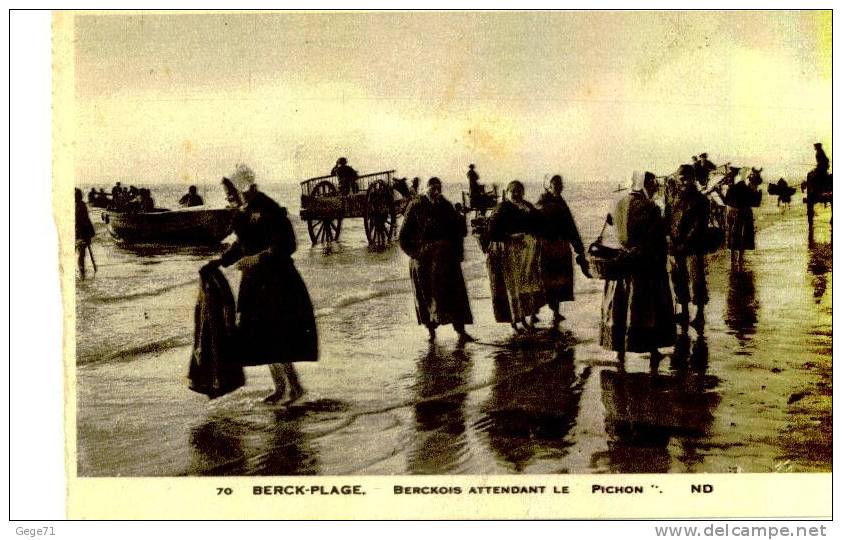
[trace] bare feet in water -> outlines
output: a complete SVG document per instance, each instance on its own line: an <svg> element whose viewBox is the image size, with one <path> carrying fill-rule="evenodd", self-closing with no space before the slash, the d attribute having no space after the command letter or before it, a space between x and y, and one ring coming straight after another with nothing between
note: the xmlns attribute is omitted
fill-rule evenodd
<svg viewBox="0 0 842 540"><path fill-rule="evenodd" d="M458 334L459 336L458 340L460 344L461 343L474 342L477 340L475 338L466 332L463 331Z"/></svg>
<svg viewBox="0 0 842 540"><path fill-rule="evenodd" d="M274 392L263 399L263 403L272 404L276 403L284 397L284 392Z"/></svg>
<svg viewBox="0 0 842 540"><path fill-rule="evenodd" d="M298 401L307 393L303 388L298 390L290 393L289 397L280 404L284 406L289 406Z"/></svg>
<svg viewBox="0 0 842 540"><path fill-rule="evenodd" d="M700 330L704 328L705 324L705 320L703 312L699 312L693 320L689 322L689 325L694 327L696 330Z"/></svg>

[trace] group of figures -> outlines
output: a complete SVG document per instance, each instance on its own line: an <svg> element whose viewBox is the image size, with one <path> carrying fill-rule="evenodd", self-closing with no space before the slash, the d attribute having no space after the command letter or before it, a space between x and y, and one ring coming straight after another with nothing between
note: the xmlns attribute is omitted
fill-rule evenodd
<svg viewBox="0 0 842 540"><path fill-rule="evenodd" d="M101 208L106 208L113 211L128 212L151 212L154 208L154 201L148 188L138 188L132 185L128 187L122 186L121 182L116 182L111 191L109 196L102 187L98 192L94 187L88 194L88 204L94 207Z"/></svg>
<svg viewBox="0 0 842 540"><path fill-rule="evenodd" d="M265 401L289 404L301 398L305 391L292 364L318 361L318 341L313 306L307 289L291 258L296 249L295 235L286 210L258 189L250 169L239 170L230 178L222 178L228 204L238 209L232 225L237 240L217 259L211 260L200 269L202 288L196 314L196 338L190 376L197 389L215 398L243 384L241 372L221 381L218 372L192 368L223 365L219 358L198 359L197 354L237 356L237 365L269 365L276 389ZM600 319L600 345L615 352L622 363L627 352L649 353L653 363L661 358L658 349L675 345L677 335L685 335L690 324L702 334L708 293L705 275L705 255L720 246L712 233L711 202L701 188L713 166L684 164L664 184L664 213L653 199L661 188L657 177L651 172L635 176L630 190L607 214L604 228L614 227L626 268L622 276L606 279ZM510 323L516 334L533 332L539 310L548 305L553 313L553 330L563 319L559 305L574 300L574 259L586 277L592 277L589 260L572 214L562 194L564 183L561 175L555 175L535 206L524 199L525 187L519 180L508 183L505 199L494 207L480 241L485 253L495 320ZM461 266L464 258L465 216L443 197L441 179L429 178L425 193L418 193L418 182L413 181L412 195L399 236L400 247L410 258L409 272L414 293L417 319L434 341L438 326L451 324L462 342L473 341L464 326L474 323ZM760 205L759 170L744 179L730 181L724 199L726 204L727 244L734 262L741 263L743 251L754 249L753 207ZM94 234L80 190L76 190L76 247L82 260ZM236 304L218 267L235 265L242 273ZM689 303L696 305L696 315L690 322ZM193 188L184 198L198 197Z"/></svg>
<svg viewBox="0 0 842 540"><path fill-rule="evenodd" d="M131 212L151 212L154 208L154 201L148 188L138 188L134 186L124 187L120 182L116 182L111 191L110 195L106 193L104 189L91 188L87 197L89 205L96 208L105 208L112 211ZM204 201L198 193L196 185L190 185L187 193L179 199L179 207L192 207L204 205Z"/></svg>
<svg viewBox="0 0 842 540"><path fill-rule="evenodd" d="M497 322L508 322L517 333L533 331L539 309L548 304L553 311L555 326L561 321L560 303L573 300L573 251L584 274L589 275L583 244L571 212L562 196L563 178L557 175L552 178L549 190L540 198L537 208L524 199L524 185L516 179L507 186L508 197L494 208L481 242L486 252L494 314ZM467 231L464 216L442 196L441 180L433 176L427 183L427 190L409 204L399 236L401 248L410 258L410 274L414 292L417 320L428 329L430 340L435 339L437 326L452 324L462 341L473 340L464 327L473 321L461 267L464 254L463 244Z"/></svg>
<svg viewBox="0 0 842 540"><path fill-rule="evenodd" d="M653 199L662 187L653 172L635 176L631 190L609 211L604 228L614 227L624 268L622 275L606 277L600 324L600 341L603 347L616 352L619 360L624 361L626 352L649 353L653 363L662 357L658 349L675 345L676 335L686 335L689 325L703 333L708 292L706 280L706 255L720 248L723 242L732 253L732 264L742 266L745 252L755 248L754 208L761 204L761 169L753 169L739 178L740 168L727 166L723 179L708 189L711 174L717 168L704 153L665 179L663 187L663 212ZM480 240L486 259L495 320L510 323L516 333L533 332L539 310L548 305L553 313L553 331L564 318L560 311L560 303L573 301L574 256L585 277L592 277L589 261L572 213L563 197L563 178L556 174L535 206L524 199L524 185L516 180L508 184L504 200L495 206ZM427 191L409 204L399 238L402 249L410 256L410 274L415 296L417 322L427 327L431 341L439 325L452 324L462 342L474 339L464 329L473 322L460 265L463 258L463 239L467 233L462 215L441 194L441 180L432 177L427 184ZM472 197L483 193L473 164L467 173ZM716 190L725 207L713 205L709 195ZM722 211L721 221L724 231L718 226L717 211ZM690 303L697 309L690 319ZM594 244L601 246L601 235Z"/></svg>

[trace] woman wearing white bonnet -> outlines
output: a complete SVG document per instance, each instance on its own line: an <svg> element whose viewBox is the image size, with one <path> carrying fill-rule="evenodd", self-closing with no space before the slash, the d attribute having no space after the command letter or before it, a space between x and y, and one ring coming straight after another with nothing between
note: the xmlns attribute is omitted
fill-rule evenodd
<svg viewBox="0 0 842 540"><path fill-rule="evenodd" d="M245 166L239 166L234 174L222 180L230 200L232 188L240 192L244 203L234 219L234 231L238 239L220 258L209 262L205 267L229 266L235 262L242 275L237 304L239 318L237 326L237 354L242 365L269 365L276 389L264 401L289 404L301 398L305 392L292 363L302 361L316 361L318 357L318 341L313 308L306 286L294 265L291 256L296 249L296 239L285 208L257 189L253 172Z"/></svg>
<svg viewBox="0 0 842 540"><path fill-rule="evenodd" d="M619 243L631 256L633 263L629 275L623 279L606 281L602 310L600 343L603 347L616 352L619 361L624 362L626 352L650 353L650 361L657 362L662 357L657 348L672 346L675 341L675 326L673 314L673 304L666 264L667 250L665 225L659 207L651 200L659 188L654 173L634 174L630 192L621 199L608 217L608 223L614 226Z"/></svg>

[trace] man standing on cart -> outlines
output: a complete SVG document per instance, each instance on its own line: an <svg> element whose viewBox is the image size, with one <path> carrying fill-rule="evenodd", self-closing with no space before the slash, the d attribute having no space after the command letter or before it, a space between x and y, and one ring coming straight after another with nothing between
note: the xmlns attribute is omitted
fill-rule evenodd
<svg viewBox="0 0 842 540"><path fill-rule="evenodd" d="M475 165L470 163L467 175L469 183L469 200L471 208L478 211L480 215L485 215L488 208L492 207L495 203L486 192L485 186L479 183L479 176L475 169Z"/></svg>
<svg viewBox="0 0 842 540"><path fill-rule="evenodd" d="M330 174L338 177L339 190L342 195L347 195L350 193L357 193L359 190L357 183L358 172L347 164L346 158L340 157L337 161Z"/></svg>

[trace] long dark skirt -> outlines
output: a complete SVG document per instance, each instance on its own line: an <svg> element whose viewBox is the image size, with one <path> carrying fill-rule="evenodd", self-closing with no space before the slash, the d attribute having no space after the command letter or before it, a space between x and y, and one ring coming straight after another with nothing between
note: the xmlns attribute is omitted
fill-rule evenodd
<svg viewBox="0 0 842 540"><path fill-rule="evenodd" d="M410 275L414 293L417 319L418 323L426 326L450 324L471 324L473 320L458 252L451 242L440 241L424 245L420 259L410 259Z"/></svg>
<svg viewBox="0 0 842 540"><path fill-rule="evenodd" d="M726 236L728 248L732 250L755 250L755 235L753 215L751 208L738 208L728 207L726 218Z"/></svg>
<svg viewBox="0 0 842 540"><path fill-rule="evenodd" d="M648 352L655 348L670 346L674 344L676 335L673 303L666 269L656 271L642 272L625 279L616 281L606 281L602 309L600 344L605 348L615 351Z"/></svg>
<svg viewBox="0 0 842 540"><path fill-rule="evenodd" d="M573 290L574 278L573 260L570 243L565 240L552 240L542 239L539 244L543 274L543 280L548 303L551 305L574 300L574 294Z"/></svg>
<svg viewBox="0 0 842 540"><path fill-rule="evenodd" d="M313 307L306 286L291 260L272 263L261 263L243 273L238 300L239 321L237 331L237 340L242 365L259 365L294 362L310 362L318 360L318 340Z"/></svg>

